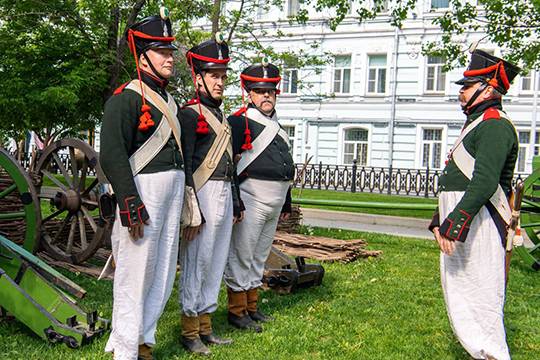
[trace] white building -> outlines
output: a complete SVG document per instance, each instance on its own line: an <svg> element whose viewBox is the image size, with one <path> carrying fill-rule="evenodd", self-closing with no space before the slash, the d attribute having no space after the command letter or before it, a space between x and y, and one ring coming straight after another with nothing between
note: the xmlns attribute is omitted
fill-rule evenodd
<svg viewBox="0 0 540 360"><path fill-rule="evenodd" d="M268 12L258 11L254 25L263 29L269 34L258 39L261 43L272 46L276 51L310 50L313 42L320 45L310 53L331 54L332 61L318 73L315 69L287 69L283 75L282 93L279 97L277 110L282 123L288 131L293 144L293 156L296 162L303 162L306 156L313 156L311 163L338 164L351 164L355 158L359 165L396 168L439 169L443 167L446 154L459 134L465 118L457 101L458 86L452 83L462 77L463 68L446 73L442 72L442 59L423 56L421 52L422 44L439 38L441 33L430 21L442 11L448 11L449 0L420 0L416 9L405 22L402 30L397 31L390 25L388 13L382 13L376 19L360 24L352 16L345 19L335 32L327 26L327 15L310 10L310 21L305 25L290 25L287 17L299 9L299 0L286 0L283 9L274 8ZM519 131L520 151L516 171L530 173L532 153L538 154L540 148L539 131L531 132L534 103L534 78L539 72L531 72L528 76L516 78L510 91L505 97L504 107ZM471 43L484 37L484 33L471 33L456 40L462 42L465 48ZM500 50L482 42L479 47L499 57ZM226 1L226 9L238 6L238 1ZM272 37L278 29L289 36Z"/></svg>

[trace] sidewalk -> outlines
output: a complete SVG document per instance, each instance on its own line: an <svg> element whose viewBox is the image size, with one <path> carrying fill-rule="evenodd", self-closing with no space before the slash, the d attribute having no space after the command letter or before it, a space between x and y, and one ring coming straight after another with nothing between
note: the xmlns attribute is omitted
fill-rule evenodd
<svg viewBox="0 0 540 360"><path fill-rule="evenodd" d="M303 218L304 225L329 228L337 228L346 230L350 230L379 233L400 236L427 239L433 239L433 234L427 229L431 220L425 219L411 218L392 216L378 215L357 213L306 208L302 208Z"/></svg>

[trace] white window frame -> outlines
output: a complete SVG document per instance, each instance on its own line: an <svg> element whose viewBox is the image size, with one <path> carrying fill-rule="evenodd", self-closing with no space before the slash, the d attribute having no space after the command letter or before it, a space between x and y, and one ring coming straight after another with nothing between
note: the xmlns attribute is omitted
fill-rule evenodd
<svg viewBox="0 0 540 360"><path fill-rule="evenodd" d="M531 70L527 76L520 76L519 85L519 93L522 94L533 94L535 89L534 77L536 74L536 79L537 83L536 85L537 89L539 87L540 79L540 71ZM523 82L525 78L528 78L530 82L530 88L525 90L524 88L523 90Z"/></svg>
<svg viewBox="0 0 540 360"><path fill-rule="evenodd" d="M331 79L331 89L330 93L339 94L351 94L352 87L353 81L353 73L352 69L353 59L352 54L336 54L334 57L334 63L332 68ZM336 57L350 57L350 63L349 67L336 67ZM344 78L345 70L349 70L349 87L348 91L344 92ZM335 75L337 70L339 70L341 74L340 82L339 91L335 91L335 80L336 82Z"/></svg>
<svg viewBox="0 0 540 360"><path fill-rule="evenodd" d="M302 129L302 124L300 123L301 124L296 123L291 120L287 120L283 121L280 120L279 123L285 128L293 128L294 130L294 137L289 136L289 140L290 140L294 141L291 147L291 156L296 163L297 159L296 158L297 152L296 148L301 145L302 141L302 139L298 137L298 129ZM287 129L284 130L287 131Z"/></svg>
<svg viewBox="0 0 540 360"><path fill-rule="evenodd" d="M282 94L289 95L299 95L299 89L298 84L299 80L300 70L296 68L285 68L283 72L283 76L281 82ZM292 85L290 73L292 73L294 70L296 73L296 90L295 92L291 92L291 83ZM288 73L288 85L286 89L285 87L286 82L285 80L285 79Z"/></svg>
<svg viewBox="0 0 540 360"><path fill-rule="evenodd" d="M441 57L442 63L436 63L430 64L429 62L430 56L425 56L425 80L424 89L425 93L430 94L444 94L446 90L446 79L447 81L446 73L441 69L444 65L444 61ZM434 68L434 89L428 89L428 76L429 68ZM436 89L441 75L444 77L442 87L443 85L443 89L441 90ZM440 68L440 73L438 72Z"/></svg>
<svg viewBox="0 0 540 360"><path fill-rule="evenodd" d="M442 130L441 137L441 156L440 163L438 168L429 168L435 170L442 170L444 167L447 154L447 132L448 130L447 125L441 125L435 124L431 125L425 124L419 124L417 126L415 158L415 165L416 169L427 169L422 165L423 147L424 142L423 137L424 130Z"/></svg>
<svg viewBox="0 0 540 360"><path fill-rule="evenodd" d="M351 165L353 164L345 164L344 159L345 153L344 149L346 141L345 138L345 132L348 130L359 129L368 131L367 144L367 153L366 164L361 164L357 162L357 166L364 166L369 167L371 163L372 139L372 131L373 133L372 125L367 123L359 123L357 124L340 124L338 127L338 155L339 163L345 165Z"/></svg>
<svg viewBox="0 0 540 360"><path fill-rule="evenodd" d="M528 161L530 156L531 142L535 142L534 148L537 150L540 155L540 141L537 145L536 142L537 133L540 139L540 129L538 129L531 134L531 128L519 128L515 128L518 136L518 156L516 160L515 169L514 169L516 173L525 174L531 173L532 169L529 165ZM525 132L529 133L529 143L523 143L519 142L519 132ZM520 161L519 153L520 149L525 149L524 152L525 159L524 160L524 166L523 170L519 171L519 159Z"/></svg>
<svg viewBox="0 0 540 360"><path fill-rule="evenodd" d="M388 86L388 55L385 53L375 53L367 55L367 60L366 89L366 94L370 96L384 96L387 94ZM386 66L369 66L370 58L374 56L386 56ZM385 73L384 92L377 92L378 84L379 71L384 69ZM375 83L375 92L369 92L370 72L371 68L376 70Z"/></svg>

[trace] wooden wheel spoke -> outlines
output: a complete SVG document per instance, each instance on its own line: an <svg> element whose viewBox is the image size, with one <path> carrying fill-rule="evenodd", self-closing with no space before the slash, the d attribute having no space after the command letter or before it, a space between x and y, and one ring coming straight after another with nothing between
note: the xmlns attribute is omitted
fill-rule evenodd
<svg viewBox="0 0 540 360"><path fill-rule="evenodd" d="M53 158L57 164L65 180L70 188L73 188L73 184L72 180L69 175L67 171L62 162L58 156L59 155L55 152L53 152L52 155Z"/></svg>
<svg viewBox="0 0 540 360"><path fill-rule="evenodd" d="M42 220L42 223L44 223L54 218L59 215L65 211L67 211L64 209L60 209L62 210L58 210L45 218L45 219Z"/></svg>
<svg viewBox="0 0 540 360"><path fill-rule="evenodd" d="M7 197L10 194L17 189L17 184L14 183L2 191L0 193L0 199Z"/></svg>
<svg viewBox="0 0 540 360"><path fill-rule="evenodd" d="M97 231L97 225L94 220L91 214L86 207L82 206L81 205L81 209L83 213L89 224L94 232L95 234Z"/></svg>
<svg viewBox="0 0 540 360"><path fill-rule="evenodd" d="M82 203L85 205L88 205L98 207L98 202L96 201L91 200L87 199L82 199Z"/></svg>
<svg viewBox="0 0 540 360"><path fill-rule="evenodd" d="M75 150L73 147L69 147L70 160L71 168L73 176L73 188L75 188L79 186L79 176L78 171L77 160L75 156Z"/></svg>
<svg viewBox="0 0 540 360"><path fill-rule="evenodd" d="M42 170L42 172L46 177L63 190L67 192L68 190L68 188L54 176L48 171L46 170Z"/></svg>
<svg viewBox="0 0 540 360"><path fill-rule="evenodd" d="M73 216L71 220L71 224L69 233L68 238L67 244L65 252L68 254L71 254L73 247L74 240L77 222L77 217Z"/></svg>
<svg viewBox="0 0 540 360"><path fill-rule="evenodd" d="M78 212L77 214L79 226L81 250L87 249L88 245L88 244L86 236L86 229L85 224L84 217L82 212Z"/></svg>
<svg viewBox="0 0 540 360"><path fill-rule="evenodd" d="M89 194L89 193L99 182L99 181L96 177L89 186L84 191L81 195L81 197L83 197Z"/></svg>
<svg viewBox="0 0 540 360"><path fill-rule="evenodd" d="M66 226L71 219L71 216L68 215L62 222L55 235L53 239L51 241L50 239L50 244L53 245L57 243L61 239L61 235Z"/></svg>

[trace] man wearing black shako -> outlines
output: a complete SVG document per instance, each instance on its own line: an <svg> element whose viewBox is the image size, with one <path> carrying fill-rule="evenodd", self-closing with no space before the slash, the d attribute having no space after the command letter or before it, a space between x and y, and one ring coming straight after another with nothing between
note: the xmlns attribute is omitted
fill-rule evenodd
<svg viewBox="0 0 540 360"><path fill-rule="evenodd" d="M182 344L188 351L208 356L211 352L207 345L229 345L233 340L220 338L214 334L210 315L216 311L219 291L228 254L233 223L240 220L243 214L235 171L230 125L220 108L230 59L228 47L218 32L215 40L208 40L190 49L186 55L188 64L191 68L195 89L195 97L184 106L180 113L183 130L182 141L184 145L187 172L193 173L194 187L196 191L204 224L200 227L187 227L184 231L180 253L182 268L179 297L182 315L181 320L182 329L181 340Z"/></svg>
<svg viewBox="0 0 540 360"><path fill-rule="evenodd" d="M184 162L180 146L181 130L177 114L180 109L166 89L169 79L173 74L173 53L176 49L167 10L162 7L160 16L147 17L130 27L126 32L129 48L134 57L138 78L119 87L105 105L101 137L100 164L112 187L117 201L116 219L111 235L112 251L116 267L114 275L112 329L105 351L114 353L115 360L153 359L151 348L156 344L155 334L158 320L172 291L176 272L181 215L185 183L193 183L184 172Z"/></svg>
<svg viewBox="0 0 540 360"><path fill-rule="evenodd" d="M505 255L506 235L511 213L508 199L511 192L511 185L518 149L518 142L515 128L502 106L502 96L506 94L514 77L520 72L519 68L480 49L472 53L471 62L462 79L455 83L462 86L459 92L459 100L467 119L460 135L450 152L447 164L439 180L440 186L439 206L430 226L441 249L440 261L442 286L449 318L455 334L462 345L474 359L510 360L503 319L503 312L505 297Z"/></svg>
<svg viewBox="0 0 540 360"><path fill-rule="evenodd" d="M245 219L234 226L228 261L224 277L228 290L228 322L238 328L259 332L263 329L259 323L271 320L269 316L263 314L258 307L259 289L262 285L264 266L270 252L277 225L279 219L288 217L291 211L290 185L294 174L294 163L291 155L288 135L280 125L275 108L280 78L279 70L275 65L265 62L249 66L240 75L242 91L247 90L250 104L229 117L233 130L234 150L242 153L236 171L239 176L241 197L245 207Z"/></svg>

